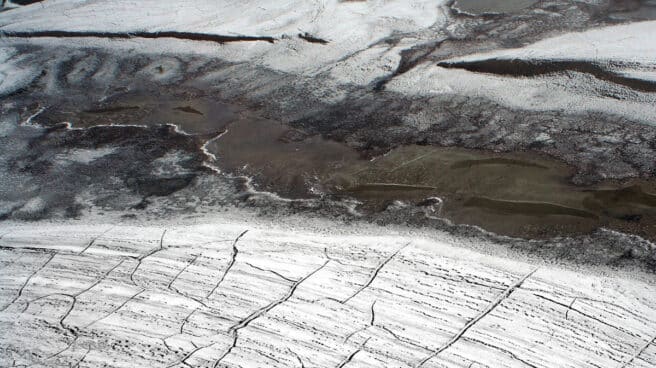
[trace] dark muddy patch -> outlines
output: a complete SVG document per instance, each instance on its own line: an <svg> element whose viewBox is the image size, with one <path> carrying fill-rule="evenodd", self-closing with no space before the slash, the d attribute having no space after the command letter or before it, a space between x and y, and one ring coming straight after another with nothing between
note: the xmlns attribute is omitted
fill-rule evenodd
<svg viewBox="0 0 656 368"><path fill-rule="evenodd" d="M200 115L204 115L202 112L190 106L186 106L182 107L175 107L174 110L194 114Z"/></svg>
<svg viewBox="0 0 656 368"><path fill-rule="evenodd" d="M100 108L87 110L83 111L83 113L94 114L101 114L116 113L128 111L133 110L138 110L141 108L138 106L111 106L113 107Z"/></svg>
<svg viewBox="0 0 656 368"><path fill-rule="evenodd" d="M399 192L422 191L434 191L438 189L437 187L428 186L422 185L402 184L396 183L362 183L345 189L344 191L352 193L365 192Z"/></svg>
<svg viewBox="0 0 656 368"><path fill-rule="evenodd" d="M656 1L652 0L614 0L610 1L608 18L615 21L632 21L651 20L656 19Z"/></svg>
<svg viewBox="0 0 656 368"><path fill-rule="evenodd" d="M239 118L241 108L202 97L174 96L164 96L139 92L132 92L114 96L100 103L92 103L93 106L81 112L76 107L63 104L53 105L34 118L34 122L45 125L52 125L64 121L70 122L73 127L85 128L97 126L112 125L141 125L146 126L175 125L188 134L212 135L223 131L229 123Z"/></svg>
<svg viewBox="0 0 656 368"><path fill-rule="evenodd" d="M602 226L656 239L656 185L650 181L601 182L594 185L578 186L569 181L576 171L562 162L529 152L499 153L473 149L440 147L407 143L372 158L369 151L357 148L296 126L258 117L252 110L214 100L210 97L186 94L170 95L132 91L85 104L50 104L31 121L49 127L45 133L31 139L29 147L11 163L10 172L30 178L22 181L35 183L32 191L17 199L40 198L34 203L21 203L13 216L51 216L50 207L73 213L79 212L78 193L90 187L100 187L94 203L103 208L148 208L154 198L171 196L193 185L201 173L210 173L202 164L211 158L200 151L202 145L217 158L210 163L225 172L250 177L258 190L276 193L285 198L319 200L325 203L360 202L356 210L373 218L401 208L412 208L461 224L476 225L499 234L535 238L591 233ZM78 129L70 130L61 125L62 120L68 122ZM166 124L174 124L189 134L182 134ZM64 174L67 180L56 180Z"/></svg>

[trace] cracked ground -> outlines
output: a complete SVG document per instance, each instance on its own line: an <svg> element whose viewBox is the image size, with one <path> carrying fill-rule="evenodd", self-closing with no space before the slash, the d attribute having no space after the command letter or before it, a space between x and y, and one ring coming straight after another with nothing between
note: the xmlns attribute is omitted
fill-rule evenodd
<svg viewBox="0 0 656 368"><path fill-rule="evenodd" d="M112 366L211 367L334 367L355 366L436 367L455 366L534 367L555 366L649 367L656 359L652 345L656 324L653 289L644 281L615 279L593 274L570 280L576 271L547 264L537 265L490 256L484 261L473 260L458 244L443 242L435 253L435 241L428 238L383 237L352 228L340 236L324 237L298 229L294 232L269 230L256 222L225 222L221 224L163 227L49 225L38 228L27 225L3 226L2 257L1 363L7 366L100 366L110 361ZM37 345L32 337L38 334L41 340Z"/></svg>

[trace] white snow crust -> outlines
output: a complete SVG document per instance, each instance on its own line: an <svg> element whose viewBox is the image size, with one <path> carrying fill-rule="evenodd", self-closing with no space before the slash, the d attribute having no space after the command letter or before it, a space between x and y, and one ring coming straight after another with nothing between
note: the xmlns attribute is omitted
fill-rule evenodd
<svg viewBox="0 0 656 368"><path fill-rule="evenodd" d="M366 367L621 367L648 367L656 362L656 349L648 344L656 335L656 291L652 279L594 273L510 259L469 250L450 237L438 233L428 237L369 226L358 228L326 223L324 228L297 224L275 225L259 220L224 217L200 224L82 225L78 223L0 224L0 346L0 365L71 366L99 367L108 363L114 367L172 367L195 366L246 367Z"/></svg>
<svg viewBox="0 0 656 368"><path fill-rule="evenodd" d="M267 36L276 38L275 44L264 42L239 42L222 45L178 40L35 39L28 42L47 45L90 46L153 53L202 53L228 61L299 75L299 82L315 85L317 95L325 96L327 103L347 98L342 85L368 86L391 74L399 64L401 51L420 44L445 38L441 30L452 22L445 9L446 1L415 0L341 1L237 1L190 0L176 1L148 0L136 2L128 0L104 1L50 0L0 13L0 31L28 31L51 30L112 32L161 31L200 32L223 35ZM634 91L580 73L569 76L545 76L533 78L496 77L467 71L443 70L432 62L427 62L392 80L388 89L409 96L420 96L460 94L490 99L502 105L521 110L562 110L576 113L590 111L622 116L642 122L654 123L656 100L653 93ZM466 61L502 58L529 60L581 60L622 64L616 72L636 79L655 80L656 22L647 21L606 27L552 37L518 49L508 49L464 56L450 61ZM0 94L32 79L35 71L3 65L0 69ZM327 41L326 45L306 42L297 35L306 33ZM391 35L404 35L396 45L381 42ZM176 83L175 78L163 82ZM152 77L168 78L167 74ZM9 47L13 40L5 39Z"/></svg>
<svg viewBox="0 0 656 368"><path fill-rule="evenodd" d="M513 49L498 50L487 53L469 55L461 58L452 59L452 61L468 61L494 58L509 59L531 59L574 60L615 61L629 63L644 63L654 65L656 53L656 21L646 21L605 27L580 32L570 33L542 40L530 45L521 48Z"/></svg>
<svg viewBox="0 0 656 368"><path fill-rule="evenodd" d="M251 0L241 1L189 0L178 1L144 0L138 2L127 0L109 1L53 0L13 10L0 15L0 31L28 31L51 30L123 32L146 31L152 32L166 31L192 32L234 36L268 36L279 39L277 48L267 43L256 43L224 46L221 53L227 59L234 61L252 61L259 58L262 64L276 69L297 71L336 62L342 58L368 47L393 33L410 33L422 30L445 21L444 13L440 6L447 1L414 0L409 3L403 0L369 1L341 1L337 0L305 1ZM331 47L308 43L296 37L300 33L307 33L330 42Z"/></svg>

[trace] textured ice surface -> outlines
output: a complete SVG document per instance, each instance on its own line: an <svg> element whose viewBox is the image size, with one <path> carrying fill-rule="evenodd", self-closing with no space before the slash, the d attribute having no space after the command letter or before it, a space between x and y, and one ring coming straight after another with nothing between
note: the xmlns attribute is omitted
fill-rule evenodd
<svg viewBox="0 0 656 368"><path fill-rule="evenodd" d="M645 367L656 360L656 350L647 346L656 334L655 289L650 278L635 279L510 260L460 248L461 244L441 234L428 238L409 233L381 235L382 229L346 227L335 232L334 224L325 223L317 228L301 225L272 225L256 220L236 220L232 217L195 225L83 225L71 223L34 225L3 224L0 228L0 287L1 365L80 366L94 367L106 364L116 367L149 366L287 367L384 366L407 367L581 367L593 365L604 367Z"/></svg>

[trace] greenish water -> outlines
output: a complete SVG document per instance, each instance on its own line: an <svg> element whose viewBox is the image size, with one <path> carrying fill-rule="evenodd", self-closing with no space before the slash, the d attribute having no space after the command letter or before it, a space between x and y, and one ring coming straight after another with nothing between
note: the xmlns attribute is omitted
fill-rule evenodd
<svg viewBox="0 0 656 368"><path fill-rule="evenodd" d="M477 225L500 234L533 238L586 233L602 226L654 238L656 234L656 195L655 182L635 181L621 183L609 182L592 187L582 187L571 184L568 179L574 173L571 168L561 162L530 153L495 153L469 149L411 145L397 148L373 160L365 159L355 150L341 143L307 135L276 121L245 118L230 125L226 133L208 145L208 150L217 156L219 166L225 170L253 177L259 189L274 192L289 198L327 196L335 199L354 198L361 202L359 210L365 212L381 211L398 200L413 205L431 197L443 198L444 203L438 214L457 223Z"/></svg>
<svg viewBox="0 0 656 368"><path fill-rule="evenodd" d="M457 0L454 5L455 8L462 12L475 15L495 13L506 13L513 12L524 9L533 5L539 1L535 0Z"/></svg>

